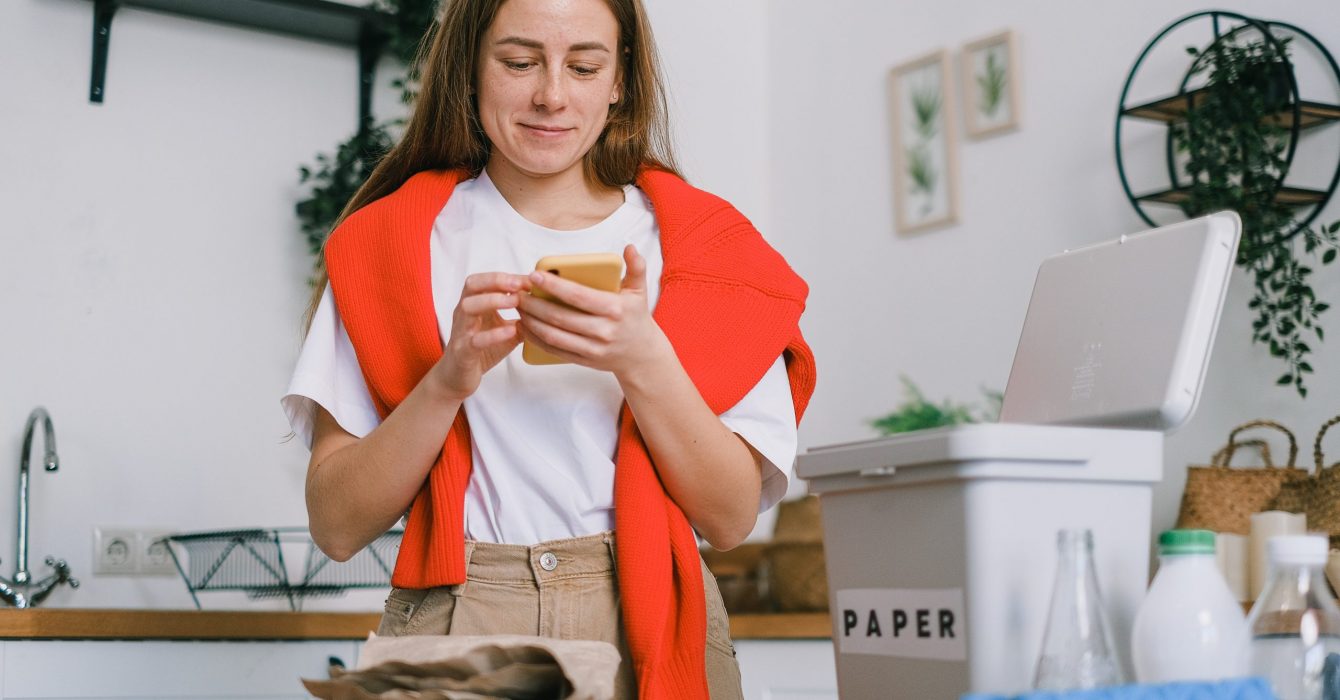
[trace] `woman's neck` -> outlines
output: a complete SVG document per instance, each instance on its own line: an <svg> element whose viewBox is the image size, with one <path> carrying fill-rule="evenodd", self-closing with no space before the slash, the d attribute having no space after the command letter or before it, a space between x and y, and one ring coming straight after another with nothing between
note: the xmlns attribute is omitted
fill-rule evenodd
<svg viewBox="0 0 1340 700"><path fill-rule="evenodd" d="M555 230L575 230L590 227L605 219L621 206L624 201L623 190L587 180L580 165L558 174L537 177L519 171L495 158L486 165L487 174L504 198L522 217L538 225Z"/></svg>

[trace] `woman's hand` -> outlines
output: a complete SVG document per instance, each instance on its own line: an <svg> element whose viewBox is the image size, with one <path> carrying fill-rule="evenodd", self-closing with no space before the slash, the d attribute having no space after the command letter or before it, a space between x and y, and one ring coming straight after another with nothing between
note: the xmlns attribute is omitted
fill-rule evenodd
<svg viewBox="0 0 1340 700"><path fill-rule="evenodd" d="M547 272L535 271L530 274L529 281L532 289L542 289L568 306L528 294L520 296L519 305L521 331L525 338L557 356L580 365L610 372L621 378L635 369L647 367L659 359L674 357L670 344L652 317L648 307L645 260L631 244L623 250L626 272L618 293L596 290Z"/></svg>
<svg viewBox="0 0 1340 700"><path fill-rule="evenodd" d="M519 299L531 284L525 275L494 272L474 274L466 277L460 300L453 313L450 338L446 341L443 356L431 370L438 388L450 399L462 401L475 392L485 372L495 366L515 348L521 340L516 321L504 320L499 313L501 309L517 307Z"/></svg>
<svg viewBox="0 0 1340 700"><path fill-rule="evenodd" d="M669 341L648 310L646 262L631 245L623 249L627 270L618 293L598 291L545 272L531 273L531 289L542 289L573 308L527 294L519 295L520 327L525 339L558 356L584 366L614 372L668 495L679 505L695 530L717 549L729 549L745 539L756 521L761 488L760 459L748 444L728 429L710 408L684 370Z"/></svg>

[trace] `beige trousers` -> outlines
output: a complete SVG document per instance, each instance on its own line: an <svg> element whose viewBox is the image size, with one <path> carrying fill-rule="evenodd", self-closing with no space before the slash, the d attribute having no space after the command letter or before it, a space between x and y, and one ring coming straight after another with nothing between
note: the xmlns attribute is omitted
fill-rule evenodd
<svg viewBox="0 0 1340 700"><path fill-rule="evenodd" d="M557 638L607 641L618 648L622 657L616 681L616 699L634 700L638 693L621 620L618 584L616 580L614 534L609 532L578 538L545 542L531 546L498 544L466 541L467 582L428 590L392 589L377 634L381 636L518 634ZM702 566L707 612L706 666L711 700L738 700L743 697L738 666L729 633L729 623L714 577Z"/></svg>

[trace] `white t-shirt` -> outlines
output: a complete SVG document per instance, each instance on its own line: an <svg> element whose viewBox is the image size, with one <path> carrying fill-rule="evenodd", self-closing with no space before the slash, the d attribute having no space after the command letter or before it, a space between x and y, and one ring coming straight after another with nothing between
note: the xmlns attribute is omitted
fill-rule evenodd
<svg viewBox="0 0 1340 700"><path fill-rule="evenodd" d="M523 544L583 536L613 529L613 486L618 412L624 396L611 373L570 364L535 366L523 362L520 347L483 376L479 388L463 403L471 428L473 468L466 492L465 529L468 538L489 542ZM485 173L459 184L435 221L429 244L434 305L442 338L450 337L450 324L466 275L489 271L528 272L543 255L620 251L631 242L648 262L648 304L655 309L662 265L658 226L646 196L634 186L625 187L625 203L604 220L587 229L560 231L536 225L515 212ZM344 430L360 438L371 432L380 421L328 285L317 309L282 405L295 432L311 446L313 417L316 403L329 412ZM798 443L792 394L781 357L741 402L721 415L722 422L765 457L759 512L773 506L786 492ZM503 318L516 318L516 310L503 310Z"/></svg>

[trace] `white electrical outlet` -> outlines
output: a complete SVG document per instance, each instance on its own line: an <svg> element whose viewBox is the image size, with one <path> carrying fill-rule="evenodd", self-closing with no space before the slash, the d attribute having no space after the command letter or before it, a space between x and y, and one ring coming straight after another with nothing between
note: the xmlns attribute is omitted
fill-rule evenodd
<svg viewBox="0 0 1340 700"><path fill-rule="evenodd" d="M139 532L138 547L139 560L137 572L143 576L175 576L179 574L169 549L170 545L164 538L172 532L164 530L145 530Z"/></svg>
<svg viewBox="0 0 1340 700"><path fill-rule="evenodd" d="M139 547L136 531L127 529L94 527L94 575L135 575L137 570Z"/></svg>

